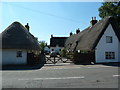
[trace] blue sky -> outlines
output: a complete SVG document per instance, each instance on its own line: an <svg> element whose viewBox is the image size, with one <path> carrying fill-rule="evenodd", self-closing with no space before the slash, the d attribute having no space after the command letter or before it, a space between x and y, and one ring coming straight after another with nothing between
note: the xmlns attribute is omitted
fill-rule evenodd
<svg viewBox="0 0 120 90"><path fill-rule="evenodd" d="M53 35L54 36L69 36L70 31L71 32L75 33L76 29L79 28L80 28L81 31L88 27L90 24L91 17L97 17L98 21L100 19L99 15L98 8L102 5L101 2L15 2L2 2L0 5L2 5L2 19L2 25L1 30L0 32L6 29L9 25L15 21L17 21L24 25L27 23L29 23L30 27L30 31L34 36L38 37L39 42L40 41L43 40L47 42L49 45L49 40L52 33Z"/></svg>

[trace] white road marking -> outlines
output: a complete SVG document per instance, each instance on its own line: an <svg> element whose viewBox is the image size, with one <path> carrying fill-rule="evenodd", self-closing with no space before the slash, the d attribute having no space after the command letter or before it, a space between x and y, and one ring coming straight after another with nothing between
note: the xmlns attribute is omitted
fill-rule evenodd
<svg viewBox="0 0 120 90"><path fill-rule="evenodd" d="M109 66L82 66L78 67L55 67L57 68L51 67L50 68L46 67L48 68L44 67L40 70L42 70L47 69L45 70L50 69L59 69L57 70L66 69L75 69L79 68L77 69L82 68L98 68L111 67Z"/></svg>
<svg viewBox="0 0 120 90"><path fill-rule="evenodd" d="M88 67L85 68L102 68L111 67L109 66L90 66Z"/></svg>
<svg viewBox="0 0 120 90"><path fill-rule="evenodd" d="M65 67L67 68L63 67L64 68L60 67L54 68L50 67L52 68L43 68L40 70L46 70L51 69L55 70L55 69L59 70L64 69L71 69L82 68L80 67Z"/></svg>
<svg viewBox="0 0 120 90"><path fill-rule="evenodd" d="M82 76L80 77L64 77L52 78L32 78L22 79L18 79L21 80L54 80L67 79L82 79L86 77Z"/></svg>
<svg viewBox="0 0 120 90"><path fill-rule="evenodd" d="M62 66L50 67L44 67L40 70L62 70L69 69L67 70L72 69L87 68L89 69L98 68L107 68L112 66L105 66L101 65L97 66L96 65L92 65L88 66L90 65L86 66L82 65L83 66L70 66L72 67L68 66Z"/></svg>
<svg viewBox="0 0 120 90"><path fill-rule="evenodd" d="M98 67L85 67L88 68L100 68Z"/></svg>
<svg viewBox="0 0 120 90"><path fill-rule="evenodd" d="M73 67L75 68L71 67L73 68L70 67L68 68L52 68L55 69L71 69L80 68L82 67Z"/></svg>
<svg viewBox="0 0 120 90"><path fill-rule="evenodd" d="M119 77L120 75L113 75L113 77Z"/></svg>

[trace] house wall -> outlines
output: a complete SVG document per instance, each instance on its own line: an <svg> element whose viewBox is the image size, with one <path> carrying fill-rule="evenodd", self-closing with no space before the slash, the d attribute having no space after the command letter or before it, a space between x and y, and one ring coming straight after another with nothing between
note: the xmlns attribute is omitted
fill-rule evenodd
<svg viewBox="0 0 120 90"><path fill-rule="evenodd" d="M8 49L10 50L6 49L3 49L2 52L2 65L6 65L15 64L27 64L27 51L26 50L22 50L22 57L16 57L17 53L17 50ZM0 52L1 52L1 51L0 50Z"/></svg>
<svg viewBox="0 0 120 90"><path fill-rule="evenodd" d="M50 50L47 46L46 48L45 46L44 51L48 51L49 53Z"/></svg>
<svg viewBox="0 0 120 90"><path fill-rule="evenodd" d="M120 57L118 54L120 53L120 50L117 49L120 49L119 47L120 47L118 38L117 37L115 34L115 32L114 32L112 27L111 24L107 27L107 29L104 33L97 46L95 52L96 63L109 62L118 62L118 59L120 61L119 59ZM115 59L111 59L109 60L105 58L105 52L115 52ZM112 36L113 40L113 42L111 43L106 43L106 36Z"/></svg>

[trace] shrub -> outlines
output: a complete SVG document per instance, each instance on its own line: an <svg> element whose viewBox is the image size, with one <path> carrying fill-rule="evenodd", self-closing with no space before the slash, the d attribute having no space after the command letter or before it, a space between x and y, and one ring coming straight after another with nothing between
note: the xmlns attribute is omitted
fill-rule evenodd
<svg viewBox="0 0 120 90"><path fill-rule="evenodd" d="M62 48L61 51L61 56L63 57L67 57L67 50L64 48Z"/></svg>

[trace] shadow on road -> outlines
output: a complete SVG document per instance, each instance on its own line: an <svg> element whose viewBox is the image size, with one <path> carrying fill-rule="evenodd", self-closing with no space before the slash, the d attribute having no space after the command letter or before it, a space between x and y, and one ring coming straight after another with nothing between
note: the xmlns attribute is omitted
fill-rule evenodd
<svg viewBox="0 0 120 90"><path fill-rule="evenodd" d="M96 64L88 63L81 63L79 64L74 64L77 65L98 65L111 66L116 67L120 67L120 63L98 63L100 64L94 63Z"/></svg>
<svg viewBox="0 0 120 90"><path fill-rule="evenodd" d="M120 63L106 63L102 65L109 66L120 67Z"/></svg>
<svg viewBox="0 0 120 90"><path fill-rule="evenodd" d="M45 64L40 64L38 65L19 65L15 66L17 65L11 66L4 66L2 67L2 71L7 70L34 70L42 68L44 65Z"/></svg>

